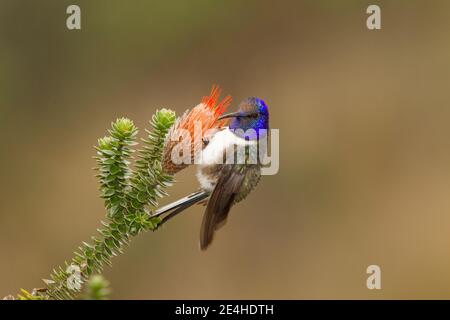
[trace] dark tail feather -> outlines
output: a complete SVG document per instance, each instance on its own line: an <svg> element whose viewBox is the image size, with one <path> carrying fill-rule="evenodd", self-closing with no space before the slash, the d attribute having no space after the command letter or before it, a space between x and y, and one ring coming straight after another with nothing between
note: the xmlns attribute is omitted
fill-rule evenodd
<svg viewBox="0 0 450 320"><path fill-rule="evenodd" d="M193 193L187 196L169 204L155 211L150 217L158 217L166 213L170 212L170 214L165 217L162 222L163 223L167 221L171 218L193 205L205 199L209 196L209 193L201 190Z"/></svg>

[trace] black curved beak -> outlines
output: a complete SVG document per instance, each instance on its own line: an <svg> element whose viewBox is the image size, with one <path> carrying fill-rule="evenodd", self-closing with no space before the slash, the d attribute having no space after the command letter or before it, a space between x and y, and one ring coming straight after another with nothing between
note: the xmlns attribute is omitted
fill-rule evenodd
<svg viewBox="0 0 450 320"><path fill-rule="evenodd" d="M239 117L248 117L252 116L257 115L256 113L252 112L238 112L240 111L236 112L225 114L219 117L218 116L218 120L221 120L226 118Z"/></svg>

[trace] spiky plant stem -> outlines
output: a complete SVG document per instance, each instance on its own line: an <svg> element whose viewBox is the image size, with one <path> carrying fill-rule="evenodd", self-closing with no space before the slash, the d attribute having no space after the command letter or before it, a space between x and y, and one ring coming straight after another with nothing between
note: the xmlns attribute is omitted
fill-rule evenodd
<svg viewBox="0 0 450 320"><path fill-rule="evenodd" d="M165 136L175 120L175 112L165 109L157 111L150 122L152 131L147 131L148 135L143 141L144 146L138 153L138 158L135 163L135 171L131 169L130 164L134 150L132 148L136 143L137 129L131 120L123 118L113 122L108 136L101 138L98 142L96 159L101 195L105 203L107 221L102 223L102 227L98 229L98 234L92 237L90 242L83 242L70 261L55 269L51 275L51 280L43 280L46 284L46 289L30 293L23 289L19 298L26 299L75 299L90 276L94 274L101 274L105 264L111 266L111 258L122 252L132 237L144 231L155 230L161 219L149 217L150 210L156 208L158 204L157 199L167 194L164 189L172 183L172 176L164 173L161 162Z"/></svg>

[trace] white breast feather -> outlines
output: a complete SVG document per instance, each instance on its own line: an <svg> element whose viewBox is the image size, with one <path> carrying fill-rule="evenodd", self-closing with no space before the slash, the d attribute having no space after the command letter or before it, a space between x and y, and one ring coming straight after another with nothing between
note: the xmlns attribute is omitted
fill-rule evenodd
<svg viewBox="0 0 450 320"><path fill-rule="evenodd" d="M225 128L214 135L202 152L198 170L197 173L197 178L200 184L203 189L208 191L212 191L215 186L216 181L202 172L202 168L212 165L219 164L223 162L223 158L228 148L234 145L242 146L249 145L257 144L257 140L252 140L248 141L234 134L229 128Z"/></svg>
<svg viewBox="0 0 450 320"><path fill-rule="evenodd" d="M233 145L243 146L246 145L252 145L258 142L255 140L248 141L238 136L232 132L229 128L225 128L215 134L206 147L202 150L201 163L203 165L209 165L214 164L221 163L226 150Z"/></svg>

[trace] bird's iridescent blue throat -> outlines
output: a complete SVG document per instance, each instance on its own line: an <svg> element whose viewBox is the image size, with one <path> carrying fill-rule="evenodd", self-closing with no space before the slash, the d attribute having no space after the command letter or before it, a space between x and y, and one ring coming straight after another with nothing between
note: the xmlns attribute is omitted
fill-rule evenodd
<svg viewBox="0 0 450 320"><path fill-rule="evenodd" d="M239 136L251 140L256 140L267 133L269 126L269 114L267 106L263 100L255 97L251 97L242 101L239 106L238 111L233 113L224 115L219 118L232 118L232 119L229 125L229 129Z"/></svg>

